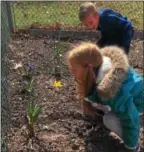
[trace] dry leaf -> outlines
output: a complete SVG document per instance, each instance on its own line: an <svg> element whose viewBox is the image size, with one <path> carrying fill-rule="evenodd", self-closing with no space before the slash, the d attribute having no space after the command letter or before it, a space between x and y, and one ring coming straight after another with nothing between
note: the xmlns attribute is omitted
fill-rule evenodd
<svg viewBox="0 0 144 152"><path fill-rule="evenodd" d="M19 63L15 63L14 68L14 69L18 69L18 68L22 67L22 63L21 62Z"/></svg>

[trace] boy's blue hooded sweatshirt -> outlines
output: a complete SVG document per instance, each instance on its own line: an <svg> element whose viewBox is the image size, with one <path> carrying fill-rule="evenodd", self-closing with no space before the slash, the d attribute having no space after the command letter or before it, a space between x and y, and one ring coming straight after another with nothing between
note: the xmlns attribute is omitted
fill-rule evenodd
<svg viewBox="0 0 144 152"><path fill-rule="evenodd" d="M98 30L101 31L101 40L100 45L114 45L112 44L118 45L125 48L126 49L129 49L130 44L134 31L133 25L132 24L130 20L126 17L122 15L117 12L110 9L105 8L98 11L99 15L100 15L99 20ZM127 51L129 50L125 50Z"/></svg>
<svg viewBox="0 0 144 152"><path fill-rule="evenodd" d="M141 76L132 69L134 68L129 67L126 75L124 81L123 81L121 86L115 96L111 98L106 101L102 101L96 90L96 88L90 96L88 96L88 99L93 102L99 101L99 103L107 105L109 105L114 113L116 113L121 120L122 124L123 132L123 139L126 146L132 148L136 147L138 143L139 134L140 130L140 125L139 114L144 112L144 102L143 77ZM119 60L115 61L118 62L119 62Z"/></svg>

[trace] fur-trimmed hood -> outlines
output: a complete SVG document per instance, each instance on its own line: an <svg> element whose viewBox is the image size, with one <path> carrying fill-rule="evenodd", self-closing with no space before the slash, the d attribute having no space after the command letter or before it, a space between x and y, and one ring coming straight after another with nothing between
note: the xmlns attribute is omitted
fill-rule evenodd
<svg viewBox="0 0 144 152"><path fill-rule="evenodd" d="M98 84L97 89L100 96L103 100L106 100L110 98L114 97L120 88L122 84L122 83L125 79L128 71L129 66L128 59L126 55L123 50L115 46L107 46L109 47L105 47L100 50L102 53L102 55L107 57L110 58L110 59L112 63L112 67L109 71L105 76L102 81Z"/></svg>

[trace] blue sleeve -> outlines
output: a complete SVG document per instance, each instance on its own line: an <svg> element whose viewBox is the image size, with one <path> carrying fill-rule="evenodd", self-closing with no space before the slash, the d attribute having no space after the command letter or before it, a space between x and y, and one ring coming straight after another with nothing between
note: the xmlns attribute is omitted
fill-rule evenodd
<svg viewBox="0 0 144 152"><path fill-rule="evenodd" d="M117 12L114 11L110 9L105 9L101 15L100 18L101 25L102 23L104 27L103 28L108 30L112 30L108 32L111 32L109 33L113 32L112 29L117 29L117 32L121 32L119 31L126 33L124 32L128 33L127 32L129 33L131 30L132 28L133 30L133 26L130 20L126 17Z"/></svg>
<svg viewBox="0 0 144 152"><path fill-rule="evenodd" d="M138 142L139 135L140 129L140 122L137 109L136 108L133 102L133 97L131 96L129 96L128 100L127 100L123 106L124 106L123 110L121 110L121 111L117 109L116 111L115 111L120 118L122 123L123 133L123 137L124 143L127 147L131 148L135 148L137 146Z"/></svg>
<svg viewBox="0 0 144 152"><path fill-rule="evenodd" d="M122 38L122 44L125 48L129 49L132 37L134 32L132 28L129 28L124 34Z"/></svg>
<svg viewBox="0 0 144 152"><path fill-rule="evenodd" d="M127 26L131 24L130 20L126 19L128 18L124 16L119 13L114 11L110 9L105 9L107 10L103 11L105 13L102 13L101 18L102 23L103 21L103 25L108 26L106 27L113 29L111 28L116 28L120 30L125 30ZM105 21L105 25L104 23Z"/></svg>

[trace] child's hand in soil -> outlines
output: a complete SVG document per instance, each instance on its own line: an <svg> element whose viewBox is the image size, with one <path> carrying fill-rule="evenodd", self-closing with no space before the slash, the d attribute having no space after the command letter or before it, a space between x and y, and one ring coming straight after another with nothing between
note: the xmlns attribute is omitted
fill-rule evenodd
<svg viewBox="0 0 144 152"><path fill-rule="evenodd" d="M95 111L92 106L90 107L88 107L84 106L83 109L83 115L95 116L96 115Z"/></svg>
<svg viewBox="0 0 144 152"><path fill-rule="evenodd" d="M92 106L87 107L89 106L84 107L83 110L83 115L85 116L86 115L90 117L103 116L104 114L104 112L102 110L96 109L91 105Z"/></svg>

